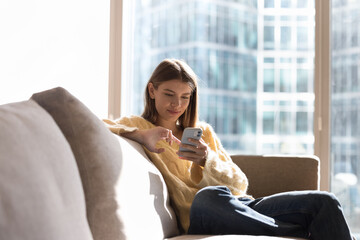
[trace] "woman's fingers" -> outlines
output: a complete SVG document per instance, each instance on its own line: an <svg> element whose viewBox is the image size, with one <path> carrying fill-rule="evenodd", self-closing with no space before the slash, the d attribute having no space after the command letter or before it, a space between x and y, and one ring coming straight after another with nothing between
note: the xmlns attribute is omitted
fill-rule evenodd
<svg viewBox="0 0 360 240"><path fill-rule="evenodd" d="M163 148L155 148L153 152L157 153L161 153L165 151L165 149Z"/></svg>
<svg viewBox="0 0 360 240"><path fill-rule="evenodd" d="M178 156L179 154L180 159L184 159L195 162L196 163L202 166L204 166L206 161L206 157L208 152L208 147L205 142L201 139L199 140L189 139L190 142L194 143L194 147L193 145L184 144L180 144L180 147L191 151L193 152L181 151L177 152Z"/></svg>
<svg viewBox="0 0 360 240"><path fill-rule="evenodd" d="M157 153L161 153L165 151L165 148L157 148L156 146L159 140L164 140L171 145L175 142L176 143L180 145L181 141L173 135L171 130L161 127L157 127L145 131L144 140L144 145L152 152Z"/></svg>
<svg viewBox="0 0 360 240"><path fill-rule="evenodd" d="M167 141L165 142L168 142L171 146L174 141L176 144L180 144L181 142L178 138L173 135L171 130L163 128L162 127L161 138L162 139Z"/></svg>
<svg viewBox="0 0 360 240"><path fill-rule="evenodd" d="M201 166L205 166L206 158L206 156L197 155L196 153L186 152L178 152L179 158L185 160L191 161Z"/></svg>
<svg viewBox="0 0 360 240"><path fill-rule="evenodd" d="M200 152L205 149L207 149L207 145L206 144L202 139L198 140L190 138L187 140L192 143L193 143L193 145L185 144L181 144L180 147L182 147L191 151L198 152L199 149L200 151Z"/></svg>
<svg viewBox="0 0 360 240"><path fill-rule="evenodd" d="M181 142L178 138L173 135L172 136L172 141L179 145L181 144Z"/></svg>

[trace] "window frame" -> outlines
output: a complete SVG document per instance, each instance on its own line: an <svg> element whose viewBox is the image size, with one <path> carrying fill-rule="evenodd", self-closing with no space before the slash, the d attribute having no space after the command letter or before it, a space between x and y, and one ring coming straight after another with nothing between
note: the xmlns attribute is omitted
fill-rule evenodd
<svg viewBox="0 0 360 240"><path fill-rule="evenodd" d="M111 119L115 119L121 117L121 97L122 83L121 79L122 69L122 35L123 27L122 29L123 15L123 0L110 0L110 27L109 60L109 77L108 100L108 117Z"/></svg>
<svg viewBox="0 0 360 240"><path fill-rule="evenodd" d="M314 153L320 160L320 178L319 182L320 190L330 191L330 122L331 116L330 116L331 72L330 43L330 33L331 25L330 17L331 5L330 0L315 0L315 52L314 75L314 93L315 97L314 110ZM122 101L122 93L127 89L126 82L120 80L131 76L124 76L122 69L128 68L127 63L130 62L126 54L129 48L123 47L132 43L126 41L122 38L122 34L131 23L125 25L123 21L128 13L123 12L124 5L128 1L120 0L110 0L110 32L109 67L109 98L108 117L112 119L119 118L126 108L126 101Z"/></svg>
<svg viewBox="0 0 360 240"><path fill-rule="evenodd" d="M331 92L331 73L330 36L331 25L330 17L331 5L329 0L315 0L315 41L314 90L315 97L314 124L314 155L318 156L320 160L320 190L330 191L330 178L331 174L330 169L330 140L331 136L330 132L331 122L330 100Z"/></svg>

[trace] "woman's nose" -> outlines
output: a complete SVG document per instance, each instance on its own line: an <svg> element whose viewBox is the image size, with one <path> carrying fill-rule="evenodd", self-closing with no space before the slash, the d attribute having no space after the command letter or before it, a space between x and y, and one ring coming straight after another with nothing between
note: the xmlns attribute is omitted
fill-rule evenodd
<svg viewBox="0 0 360 240"><path fill-rule="evenodd" d="M173 99L173 102L172 100L171 105L175 107L181 105L181 103L180 99Z"/></svg>

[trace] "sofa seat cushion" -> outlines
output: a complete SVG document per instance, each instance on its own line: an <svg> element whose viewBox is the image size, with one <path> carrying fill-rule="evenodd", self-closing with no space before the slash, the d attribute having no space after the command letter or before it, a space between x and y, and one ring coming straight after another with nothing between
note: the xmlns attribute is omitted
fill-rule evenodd
<svg viewBox="0 0 360 240"><path fill-rule="evenodd" d="M211 235L183 235L172 238L166 239L164 240L306 240L301 238L281 237L259 236L243 235L215 235L217 236Z"/></svg>
<svg viewBox="0 0 360 240"><path fill-rule="evenodd" d="M162 177L154 166L150 172L145 164L144 156L135 152L129 144L122 139L118 138L107 129L104 123L76 98L63 88L57 88L32 95L32 99L39 103L42 107L52 115L68 141L74 153L82 181L85 194L88 221L95 240L109 240L140 239L140 235L149 239L161 239L178 234L178 228L176 218L169 204L169 200ZM128 160L130 164L138 164L128 168L128 162L123 162ZM151 182L160 185L156 188Z"/></svg>
<svg viewBox="0 0 360 240"><path fill-rule="evenodd" d="M79 174L74 156L67 141L54 121L48 113L32 100L24 102L14 103L0 106L0 137L1 141L0 148L0 239L13 240L25 239L32 240L65 240L91 240L92 238L86 216L85 201Z"/></svg>

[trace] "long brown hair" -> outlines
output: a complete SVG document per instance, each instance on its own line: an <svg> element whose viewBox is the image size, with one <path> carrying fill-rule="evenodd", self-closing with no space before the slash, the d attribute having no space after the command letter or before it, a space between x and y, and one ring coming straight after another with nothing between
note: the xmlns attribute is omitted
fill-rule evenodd
<svg viewBox="0 0 360 240"><path fill-rule="evenodd" d="M195 127L198 119L198 105L197 76L193 71L184 61L176 59L165 59L156 67L151 76L146 86L145 93L145 106L143 114L142 112L142 117L151 122L154 123L156 122L158 115L155 105L155 100L151 98L148 88L148 84L151 82L156 90L160 84L167 81L176 79L189 84L190 88L192 89L192 93L190 97L190 101L188 106L184 113L179 117L178 122L179 126L183 128L190 127Z"/></svg>

